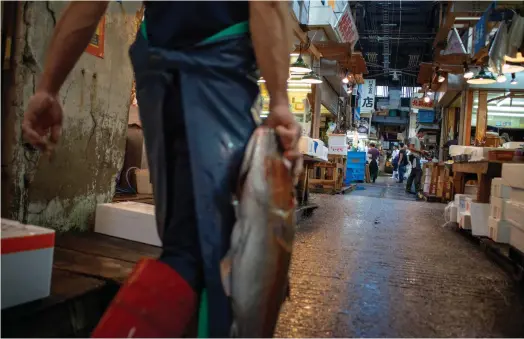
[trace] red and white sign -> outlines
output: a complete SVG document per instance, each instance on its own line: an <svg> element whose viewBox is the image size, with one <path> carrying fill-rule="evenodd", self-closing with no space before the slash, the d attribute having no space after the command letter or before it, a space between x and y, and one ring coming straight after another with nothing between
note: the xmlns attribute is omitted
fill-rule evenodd
<svg viewBox="0 0 524 339"><path fill-rule="evenodd" d="M349 43L353 45L358 41L359 37L357 29L355 23L354 19L351 13L350 7L351 6L347 5L342 15L336 25L336 29L342 42Z"/></svg>
<svg viewBox="0 0 524 339"><path fill-rule="evenodd" d="M411 98L411 108L414 109L433 110L434 108L434 101L432 100L428 101L430 102L425 102L423 98Z"/></svg>

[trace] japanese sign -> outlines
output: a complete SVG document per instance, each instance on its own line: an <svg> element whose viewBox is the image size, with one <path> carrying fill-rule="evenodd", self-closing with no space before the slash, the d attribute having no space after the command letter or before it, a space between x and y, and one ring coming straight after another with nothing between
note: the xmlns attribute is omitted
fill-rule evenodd
<svg viewBox="0 0 524 339"><path fill-rule="evenodd" d="M432 100L428 101L430 102L426 102L422 99L424 98L411 98L411 102L410 104L412 109L432 110L433 110L434 105L434 101Z"/></svg>
<svg viewBox="0 0 524 339"><path fill-rule="evenodd" d="M100 21L98 25L95 33L86 49L86 52L100 58L104 57L105 30L105 16L103 16Z"/></svg>
<svg viewBox="0 0 524 339"><path fill-rule="evenodd" d="M496 127L511 127L511 121L496 121Z"/></svg>
<svg viewBox="0 0 524 339"><path fill-rule="evenodd" d="M359 108L360 106L360 113L369 113L373 111L375 106L375 91L376 79L366 79L362 88L360 95Z"/></svg>
<svg viewBox="0 0 524 339"><path fill-rule="evenodd" d="M344 10L342 15L336 25L336 30L342 42L351 43L353 48L356 42L358 41L359 37L355 22L351 13L350 5L347 5Z"/></svg>
<svg viewBox="0 0 524 339"><path fill-rule="evenodd" d="M494 3L492 3L483 14L482 16L475 26L474 31L474 40L473 44L474 48L474 55L478 53L486 44L486 27L489 15L490 15L492 8L494 8Z"/></svg>

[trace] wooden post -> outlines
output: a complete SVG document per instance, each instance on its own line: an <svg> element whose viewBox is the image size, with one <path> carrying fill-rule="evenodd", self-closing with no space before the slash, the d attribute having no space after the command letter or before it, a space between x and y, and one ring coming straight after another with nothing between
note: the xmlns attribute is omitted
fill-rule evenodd
<svg viewBox="0 0 524 339"><path fill-rule="evenodd" d="M471 122L472 118L473 94L474 93L471 89L466 92L466 98L464 107L465 117L463 129L464 135L464 145L469 146L471 143Z"/></svg>
<svg viewBox="0 0 524 339"><path fill-rule="evenodd" d="M480 90L478 97L478 105L476 125L476 133L475 138L478 143L482 142L486 135L487 125L487 114L488 116L487 107L487 90Z"/></svg>
<svg viewBox="0 0 524 339"><path fill-rule="evenodd" d="M320 85L313 85L313 94L314 102L312 118L312 133L311 131L312 138L318 139L320 136L320 124L321 116L320 118L321 104L321 90Z"/></svg>

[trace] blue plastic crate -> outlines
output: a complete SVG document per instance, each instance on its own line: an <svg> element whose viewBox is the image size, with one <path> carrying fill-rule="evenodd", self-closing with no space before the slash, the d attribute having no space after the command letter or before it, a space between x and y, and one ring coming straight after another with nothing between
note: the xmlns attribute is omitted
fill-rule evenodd
<svg viewBox="0 0 524 339"><path fill-rule="evenodd" d="M432 110L419 110L418 113L418 122L423 123L433 123L435 118L435 112Z"/></svg>
<svg viewBox="0 0 524 339"><path fill-rule="evenodd" d="M356 167L353 165L357 164L362 166L366 166L365 165L367 158L367 156L366 152L348 152L347 155L347 168L352 168Z"/></svg>

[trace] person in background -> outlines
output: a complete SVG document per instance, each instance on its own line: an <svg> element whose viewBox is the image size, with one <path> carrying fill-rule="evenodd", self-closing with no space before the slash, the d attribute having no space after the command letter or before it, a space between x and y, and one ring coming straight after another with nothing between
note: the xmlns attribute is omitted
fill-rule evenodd
<svg viewBox="0 0 524 339"><path fill-rule="evenodd" d="M378 161L380 154L379 150L376 148L374 143L370 143L369 146L368 153L371 157L369 165L370 174L372 182L375 183L376 179L378 175L379 166L378 165Z"/></svg>
<svg viewBox="0 0 524 339"><path fill-rule="evenodd" d="M396 145L394 145L393 148L392 156L391 156L393 168L393 173L391 178L396 179L398 179L398 169L399 151L399 147Z"/></svg>
<svg viewBox="0 0 524 339"><path fill-rule="evenodd" d="M398 170L398 183L403 183L403 182L407 164L408 166L407 149L404 143L399 143L399 147Z"/></svg>
<svg viewBox="0 0 524 339"><path fill-rule="evenodd" d="M407 180L406 188L406 192L412 194L417 194L418 199L422 191L420 186L422 176L422 172L421 159L422 155L419 142L417 143L418 139L414 140L410 139L409 143L409 147L410 153L408 157L411 164L411 171L409 176ZM414 183L415 187L415 193L411 189Z"/></svg>
<svg viewBox="0 0 524 339"><path fill-rule="evenodd" d="M269 114L265 123L279 135L284 154L289 160L300 159L297 145L301 129L290 110L287 88L292 30L288 22L289 10L286 2L276 1L203 2L181 1L145 1L145 18L129 53L136 81L136 89L153 188L158 232L162 242L162 253L158 259L144 259L139 262L104 314L91 336L109 338L142 337L197 337L194 324L198 314L200 297L205 290L209 337L229 337L232 319L230 301L224 292L220 274L220 261L228 250L235 217L231 199L245 147L257 125L251 111L260 92L254 74L260 69L270 95ZM64 10L54 29L42 75L28 104L22 126L25 138L44 152L50 152L58 142L62 128L63 114L59 90L90 42L110 1L71 1Z"/></svg>

